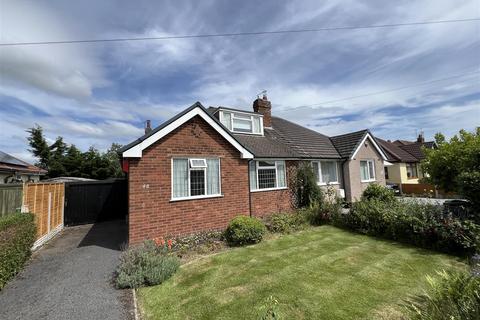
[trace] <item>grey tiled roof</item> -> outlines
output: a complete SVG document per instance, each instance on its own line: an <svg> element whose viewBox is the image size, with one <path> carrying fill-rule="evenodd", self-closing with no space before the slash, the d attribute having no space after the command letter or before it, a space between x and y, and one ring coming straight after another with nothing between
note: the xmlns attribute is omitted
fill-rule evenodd
<svg viewBox="0 0 480 320"><path fill-rule="evenodd" d="M338 152L343 158L350 158L354 152L357 148L363 138L369 131L365 129L360 131L350 133L336 136L330 138Z"/></svg>
<svg viewBox="0 0 480 320"><path fill-rule="evenodd" d="M315 131L306 128L281 118L272 117L272 127L290 149L300 158L328 158L337 159L341 158L336 149L328 137Z"/></svg>
<svg viewBox="0 0 480 320"><path fill-rule="evenodd" d="M385 152L388 158L388 161L393 162L418 162L419 160L411 154L407 152L400 147L395 144L394 143L383 140L376 137L376 139L379 143L382 148Z"/></svg>
<svg viewBox="0 0 480 320"><path fill-rule="evenodd" d="M421 160L425 158L425 155L422 149L422 146L425 144L416 142L414 143L408 144L400 146L398 147L400 148L413 156L419 160Z"/></svg>
<svg viewBox="0 0 480 320"><path fill-rule="evenodd" d="M234 134L235 138L246 148L257 157L274 158L274 157L289 158L294 158L299 156L292 149L288 147L282 139L278 135L274 130L268 129L264 129L264 136L253 135L245 134Z"/></svg>

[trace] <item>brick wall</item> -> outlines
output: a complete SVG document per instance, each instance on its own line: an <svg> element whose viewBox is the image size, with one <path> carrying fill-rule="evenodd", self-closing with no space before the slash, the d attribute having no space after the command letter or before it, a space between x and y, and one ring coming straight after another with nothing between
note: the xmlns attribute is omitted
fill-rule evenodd
<svg viewBox="0 0 480 320"><path fill-rule="evenodd" d="M184 235L206 230L223 229L234 216L241 214L249 215L248 188L248 161L240 158L240 153L204 121L199 117L195 117L159 141L143 151L142 159L130 159L129 178L129 242L134 244L146 239L162 236ZM171 160L173 156L219 157L221 169L221 190L224 197L177 201L171 201Z"/></svg>
<svg viewBox="0 0 480 320"><path fill-rule="evenodd" d="M289 188L281 190L265 191L259 191L251 193L252 208L252 215L259 217L264 217L273 213L280 212L290 212L293 210L291 192ZM297 165L297 161L286 161L287 175L287 187L291 187L292 179L295 174L295 169Z"/></svg>

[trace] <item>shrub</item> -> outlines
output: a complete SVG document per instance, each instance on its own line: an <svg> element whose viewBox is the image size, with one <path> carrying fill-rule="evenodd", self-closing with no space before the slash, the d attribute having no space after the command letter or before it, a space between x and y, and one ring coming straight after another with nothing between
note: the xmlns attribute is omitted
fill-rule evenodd
<svg viewBox="0 0 480 320"><path fill-rule="evenodd" d="M118 288L137 288L143 286L157 285L162 283L171 277L176 272L180 265L179 258L168 253L166 245L158 246L152 241L146 241L141 245L128 249L120 255L120 264L116 271L116 283Z"/></svg>
<svg viewBox="0 0 480 320"><path fill-rule="evenodd" d="M225 238L230 245L241 245L257 243L261 241L266 230L265 225L259 219L252 217L245 216L241 215L242 216L238 216L231 220L225 232Z"/></svg>
<svg viewBox="0 0 480 320"><path fill-rule="evenodd" d="M296 174L293 185L293 193L295 205L298 208L303 208L308 207L318 202L321 202L323 197L320 189L317 183L315 174L311 165L309 162L301 162L297 169Z"/></svg>
<svg viewBox="0 0 480 320"><path fill-rule="evenodd" d="M307 210L307 214L309 218L309 222L314 225L320 225L326 223L331 223L335 224L338 219L341 215L342 201L336 195L336 190L332 187L328 187L325 193L325 196L322 197L322 200L316 203Z"/></svg>
<svg viewBox="0 0 480 320"><path fill-rule="evenodd" d="M305 214L299 213L279 213L271 215L267 220L266 226L269 231L277 233L288 233L303 228L307 223L307 218Z"/></svg>
<svg viewBox="0 0 480 320"><path fill-rule="evenodd" d="M36 228L33 215L24 213L16 213L0 218L0 290L4 287L7 281L20 271L30 256L31 252L31 248L35 240Z"/></svg>
<svg viewBox="0 0 480 320"><path fill-rule="evenodd" d="M465 272L461 273L446 272L445 271L438 273L439 277L436 279L428 277L428 281L430 290L419 296L413 297L408 305L406 305L407 312L411 319L426 320L471 320L480 319L480 278L471 275Z"/></svg>
<svg viewBox="0 0 480 320"><path fill-rule="evenodd" d="M338 224L366 234L379 236L409 243L422 247L464 255L472 254L480 248L480 226L469 220L460 220L449 217L443 217L441 206L418 202L403 202L397 201L392 203L381 201L377 199L363 200L353 204L350 213L346 215L341 215Z"/></svg>
<svg viewBox="0 0 480 320"><path fill-rule="evenodd" d="M392 202L396 200L395 196L393 191L385 187L375 183L373 183L368 185L366 189L363 192L362 196L362 200L368 200L375 199L386 202Z"/></svg>

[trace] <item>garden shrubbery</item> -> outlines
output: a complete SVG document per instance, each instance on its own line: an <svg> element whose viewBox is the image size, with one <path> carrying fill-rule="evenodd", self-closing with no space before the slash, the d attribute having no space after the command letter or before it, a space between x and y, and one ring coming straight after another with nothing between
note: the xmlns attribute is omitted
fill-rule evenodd
<svg viewBox="0 0 480 320"><path fill-rule="evenodd" d="M370 194L369 198L363 195L362 200L353 204L349 214L340 216L340 219L336 219L335 224L363 233L409 243L422 247L463 255L471 254L480 248L480 226L469 220L461 220L443 215L441 206L420 202L405 202L387 198L383 196L377 197ZM382 195L381 191L375 193Z"/></svg>
<svg viewBox="0 0 480 320"><path fill-rule="evenodd" d="M370 200L374 199L379 200L385 202L392 202L396 200L395 196L393 191L387 188L375 183L371 183L373 184L369 184L362 194L362 200Z"/></svg>
<svg viewBox="0 0 480 320"><path fill-rule="evenodd" d="M0 218L0 290L4 287L7 281L20 271L30 256L31 252L31 248L35 239L36 228L33 215L26 213L15 213Z"/></svg>
<svg viewBox="0 0 480 320"><path fill-rule="evenodd" d="M116 284L118 288L137 288L143 286L148 286L161 284L172 276L176 272L180 265L180 261L176 256L169 253L169 248L165 243L157 244L153 241L149 240L140 245L124 251L120 257L120 264L116 271Z"/></svg>
<svg viewBox="0 0 480 320"><path fill-rule="evenodd" d="M410 319L415 320L475 320L480 319L480 277L476 277L466 272L446 272L444 271L439 273L437 278L428 277L428 282L430 286L429 290L423 294L415 297L411 299L410 303L405 306Z"/></svg>
<svg viewBox="0 0 480 320"><path fill-rule="evenodd" d="M266 221L266 225L267 229L271 232L278 233L288 233L302 229L308 224L307 216L300 211L293 213L280 213L274 214L268 217Z"/></svg>
<svg viewBox="0 0 480 320"><path fill-rule="evenodd" d="M231 220L224 234L225 238L229 244L233 246L251 244L257 243L261 241L266 231L266 228L262 221L256 218L247 216L241 216L238 216Z"/></svg>

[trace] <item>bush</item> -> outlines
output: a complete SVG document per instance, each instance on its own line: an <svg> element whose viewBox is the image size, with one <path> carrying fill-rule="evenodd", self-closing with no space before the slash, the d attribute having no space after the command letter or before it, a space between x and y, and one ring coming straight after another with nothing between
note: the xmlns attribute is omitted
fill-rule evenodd
<svg viewBox="0 0 480 320"><path fill-rule="evenodd" d="M321 190L317 183L315 174L311 165L309 162L301 162L298 167L296 173L295 179L293 185L293 193L295 205L298 208L303 208L308 207L322 201L323 197Z"/></svg>
<svg viewBox="0 0 480 320"><path fill-rule="evenodd" d="M241 245L257 243L261 241L266 230L265 225L259 219L252 217L245 216L241 215L242 216L238 216L231 220L225 232L225 238L230 245Z"/></svg>
<svg viewBox="0 0 480 320"><path fill-rule="evenodd" d="M422 247L464 255L472 254L480 248L480 226L469 220L460 220L449 217L443 217L441 206L418 202L405 202L397 201L393 203L386 202L374 199L354 203L349 214L341 216L338 224L366 234L379 236L390 239L406 242Z"/></svg>
<svg viewBox="0 0 480 320"><path fill-rule="evenodd" d="M467 273L453 273L444 271L439 273L439 278L435 279L430 277L427 278L430 286L430 290L422 295L412 298L410 302L406 307L407 311L411 319L426 320L471 320L480 319L480 278L471 275Z"/></svg>
<svg viewBox="0 0 480 320"><path fill-rule="evenodd" d="M269 231L276 233L288 233L297 230L302 229L307 223L307 218L305 214L299 213L279 213L271 215L267 220L266 226Z"/></svg>
<svg viewBox="0 0 480 320"><path fill-rule="evenodd" d="M321 225L327 223L331 223L335 224L341 215L342 204L341 200L336 195L336 190L332 187L328 187L325 194L322 198L322 200L316 203L309 208L304 210L306 213L309 222L314 225Z"/></svg>
<svg viewBox="0 0 480 320"><path fill-rule="evenodd" d="M31 248L34 242L36 233L36 228L33 215L24 213L15 213L0 218L0 290L4 287L7 281L20 271L30 256L31 252Z"/></svg>
<svg viewBox="0 0 480 320"><path fill-rule="evenodd" d="M392 202L396 201L396 199L393 191L385 187L375 183L372 183L367 186L362 195L362 200L368 200L375 199L386 202Z"/></svg>
<svg viewBox="0 0 480 320"><path fill-rule="evenodd" d="M120 257L120 264L116 271L116 283L118 288L137 288L143 286L148 286L161 284L172 276L176 272L180 265L179 258L168 253L166 245L158 246L152 241L145 241L142 245L128 249Z"/></svg>

